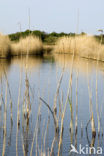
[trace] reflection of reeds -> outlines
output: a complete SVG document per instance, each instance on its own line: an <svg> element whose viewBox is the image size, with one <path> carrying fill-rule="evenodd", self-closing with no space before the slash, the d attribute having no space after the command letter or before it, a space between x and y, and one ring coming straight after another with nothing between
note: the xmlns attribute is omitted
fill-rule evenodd
<svg viewBox="0 0 104 156"><path fill-rule="evenodd" d="M0 59L0 79L4 77L5 75L5 72L9 71L8 70L10 65L10 60L8 59L9 60L5 59ZM5 69L5 71L4 73L4 71Z"/></svg>
<svg viewBox="0 0 104 156"><path fill-rule="evenodd" d="M80 74L80 71L82 75L83 73L86 77L88 73L89 75L93 73L92 72L96 67L99 71L103 71L104 67L104 63L100 61L99 62L97 67L96 62L96 60L92 60L78 57L79 56L75 56L74 59L73 67L76 71L78 70ZM62 54L56 54L55 55L54 54L55 60L57 63L58 64L62 67L65 65L65 69L69 69L71 68L72 56L73 55L64 54L66 55ZM89 64L89 70L87 70L87 64Z"/></svg>
<svg viewBox="0 0 104 156"><path fill-rule="evenodd" d="M26 63L28 68L27 70L30 71L32 71L37 68L41 66L42 62L42 58L40 57L28 57L28 61L27 62L26 57L22 57L22 59L20 58L14 58L11 60L12 64L17 65L21 66L19 67L25 69L26 71Z"/></svg>

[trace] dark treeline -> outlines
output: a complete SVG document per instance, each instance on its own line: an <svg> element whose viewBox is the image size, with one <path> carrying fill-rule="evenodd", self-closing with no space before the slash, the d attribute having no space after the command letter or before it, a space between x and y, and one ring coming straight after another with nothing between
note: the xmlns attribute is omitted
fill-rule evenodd
<svg viewBox="0 0 104 156"><path fill-rule="evenodd" d="M36 30L32 31L31 30L27 30L23 32L12 33L14 34L9 34L9 37L11 41L20 41L18 40L22 37L26 38L25 37L29 35L37 36L45 43L50 44L54 44L59 37L68 36L74 37L76 34L74 33L63 33L65 32L58 33L54 32L50 33L47 33L43 31ZM102 43L104 43L104 36L100 37L102 36L100 34L99 36L97 35L95 36L98 41L101 41L101 37L102 38ZM80 35L84 35L87 33L82 32L81 34L77 34Z"/></svg>

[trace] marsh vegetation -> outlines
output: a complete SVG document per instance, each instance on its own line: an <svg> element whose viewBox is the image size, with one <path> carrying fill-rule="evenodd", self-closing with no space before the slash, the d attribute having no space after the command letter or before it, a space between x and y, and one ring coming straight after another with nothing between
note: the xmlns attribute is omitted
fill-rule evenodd
<svg viewBox="0 0 104 156"><path fill-rule="evenodd" d="M97 149L99 146L103 148L104 141L103 140L103 135L104 127L103 122L104 106L103 104L104 98L103 94L104 90L103 82L104 84L104 51L103 38L99 41L93 36L89 36L85 34L77 35L73 34L73 35L61 33L62 34L53 33L49 36L55 36L54 44L46 44L46 37L39 37L39 32L35 32L37 35L30 31L26 33L20 33L24 36L13 35L9 36L0 35L0 58L9 58L7 59L0 59L0 149L2 156L9 155L23 156L31 155L29 156L36 155L47 156L74 155L70 153L71 145L72 143L78 149L80 143L84 146L94 147Z"/></svg>
<svg viewBox="0 0 104 156"><path fill-rule="evenodd" d="M58 34L54 32L50 34L46 34L45 32L35 31L25 31L27 32L23 32L9 35L10 36L0 35L0 57L2 58L6 58L11 56L30 55L43 55L46 53L59 53L63 54L64 53L73 54L78 55L81 57L99 60L104 61L104 50L103 39L104 41L103 35L99 36L90 36L84 33L79 34L71 34L73 33L68 34L62 33ZM53 38L55 37L56 39ZM49 39L50 41L47 40Z"/></svg>
<svg viewBox="0 0 104 156"><path fill-rule="evenodd" d="M12 43L11 46L12 55L17 55L17 56L22 54L23 55L40 55L38 54L42 55L43 51L43 46L42 42L38 37L34 37L30 35L31 36L29 36L25 38L22 38L18 41L20 42L14 43Z"/></svg>

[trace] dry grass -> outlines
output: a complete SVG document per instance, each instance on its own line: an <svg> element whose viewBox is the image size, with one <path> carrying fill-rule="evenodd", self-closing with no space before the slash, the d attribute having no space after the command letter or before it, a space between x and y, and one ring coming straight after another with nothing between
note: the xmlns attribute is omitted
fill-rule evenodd
<svg viewBox="0 0 104 156"><path fill-rule="evenodd" d="M34 54L39 55L43 54L43 45L41 40L37 37L29 36L25 38L22 38L18 41L20 42L12 43L9 38L10 37L0 34L0 56L1 58L5 58L12 55L13 56L18 55L22 55L20 54L24 55L28 54L29 55Z"/></svg>
<svg viewBox="0 0 104 156"><path fill-rule="evenodd" d="M20 54L24 55L29 54L29 55L34 54L42 54L43 50L43 46L42 41L37 37L29 36L25 38L22 38L18 41L20 42L14 43L12 43L11 47L12 51L12 55L22 55Z"/></svg>
<svg viewBox="0 0 104 156"><path fill-rule="evenodd" d="M1 58L8 57L10 54L10 48L11 50L10 46L11 48L11 43L8 36L6 36L2 34L0 34L0 56Z"/></svg>
<svg viewBox="0 0 104 156"><path fill-rule="evenodd" d="M69 54L73 53L73 50L77 56L78 55L82 57L96 59L98 58L98 53L99 55L99 59L101 60L103 59L104 61L104 46L98 43L94 37L93 36L89 36L85 35L85 36L67 37L63 37L58 40L54 49L54 52L57 53L71 53Z"/></svg>

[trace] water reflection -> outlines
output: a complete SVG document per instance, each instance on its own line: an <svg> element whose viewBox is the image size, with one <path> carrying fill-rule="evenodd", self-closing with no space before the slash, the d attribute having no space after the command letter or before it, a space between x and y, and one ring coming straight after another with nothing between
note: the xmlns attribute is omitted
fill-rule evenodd
<svg viewBox="0 0 104 156"><path fill-rule="evenodd" d="M18 58L13 58L12 60L12 64L19 65L20 69L22 66L24 69L28 68L28 70L33 70L35 68L39 68L42 63L43 59L42 57L36 57L32 56L34 57L28 57L28 61L26 57L19 58L17 57Z"/></svg>
<svg viewBox="0 0 104 156"><path fill-rule="evenodd" d="M40 153L41 152L52 155L56 155L60 139L61 134L62 136L62 143L60 147L60 155L63 155L64 149L67 145L67 156L70 149L70 144L74 144L77 150L79 143L83 143L83 139L90 147L99 146L101 141L101 147L103 144L103 135L101 139L99 135L97 135L94 137L91 132L91 124L86 132L85 129L87 122L91 116L93 111L94 117L96 132L97 132L97 126L98 121L97 117L96 104L96 83L94 83L94 87L91 86L90 75L91 73L94 82L97 80L96 79L96 70L98 70L98 80L99 82L99 76L102 83L103 81L102 75L99 74L99 71L103 73L104 69L104 62L97 62L93 60L90 60L77 57L74 58L73 67L73 73L71 76L70 93L67 110L68 113L65 113L65 120L64 124L62 128L63 130L62 134L60 132L61 128L60 125L60 121L62 117L65 98L66 96L66 90L64 90L64 86L68 86L67 79L64 79L64 72L69 73L72 63L72 59L73 59L71 55L53 55L55 56L35 57L28 57L28 62L26 57L20 58L14 58L10 61L4 60L0 60L0 137L3 151L2 152L4 156L7 151L7 148L14 147L17 155L29 155L32 148L31 153ZM36 111L40 103L36 87L37 89L39 84L35 83L35 98L34 95L34 91L31 85L31 81L33 84L35 80L39 79L38 75L36 70L41 73L41 83L45 83L46 87L49 79L50 79L50 88L45 90L46 95L42 98L46 101L41 100L41 102L45 103L45 107L38 116L38 123L36 127L36 133L34 136L34 130L33 128L36 123ZM15 90L15 94L12 94L14 87L10 76L8 82L8 73L14 72L16 76L17 71L13 71L10 67L19 68L18 73L19 75L22 67L23 74L21 78L25 79L21 93L21 98L22 100L18 102L15 99L20 98L18 88L18 86ZM62 71L64 66L65 71L63 72L62 81L62 85L59 78L59 89L57 89L57 83L55 83L56 69L57 68ZM98 90L97 111L101 105L99 105L99 99L101 100L102 96L100 94L104 91L99 89L102 87L99 87L101 84L98 83ZM59 129L58 131L54 131L54 127L55 127L53 118L55 118L57 117ZM50 89L50 96L52 96L52 100L49 99L49 107L47 101L48 89ZM90 89L92 94L95 95L91 99L91 104L89 105L90 101L90 97L88 91L88 86ZM22 154L20 153L19 148L20 147L19 143L22 137ZM29 72L27 71L32 71L33 75L34 73L32 81L29 78ZM87 77L87 81L89 77L89 83L83 79L82 73ZM15 95L14 99L12 106L10 103L13 99L10 94ZM56 104L57 110L54 114L53 105ZM83 94L80 93L80 89L83 85ZM13 113L15 114L12 122L11 113ZM58 98L54 104L52 101L56 97ZM19 82L18 78L15 76L15 81ZM7 83L2 83L4 77ZM6 93L8 89L8 97L6 100ZM103 120L102 116L99 113L99 118ZM3 85L7 87L7 90L3 89ZM39 89L41 90L43 89L41 84ZM42 121L48 118L45 123ZM91 107L92 111L87 110ZM101 129L103 133L103 124ZM85 87L82 82L84 80ZM66 140L63 139L66 135ZM8 83L10 83L10 88L8 84ZM8 118L8 112L10 113ZM9 125L9 131L7 130ZM22 136L19 138L19 134ZM95 144L97 139L97 145ZM7 105L7 110L5 109ZM43 132L45 128L45 133ZM51 65L51 68L48 66ZM21 83L18 85L21 86ZM68 75L65 76L68 77ZM56 125L56 119L55 122Z"/></svg>
<svg viewBox="0 0 104 156"><path fill-rule="evenodd" d="M10 69L11 61L10 59L6 60L8 59L0 59L0 80L4 74L4 71L6 71L6 72Z"/></svg>
<svg viewBox="0 0 104 156"><path fill-rule="evenodd" d="M74 60L73 67L76 71L80 70L78 71L84 74L87 74L87 69L88 71L88 73L91 74L93 70L95 70L97 67L100 71L104 72L104 62L99 61L97 66L97 62L96 60L81 58L77 56L78 57L74 57ZM56 54L55 56L54 54L55 60L60 66L67 68L67 69L71 67L72 61L72 55L67 55L69 54L62 55L64 54L58 55ZM89 66L89 71L88 69Z"/></svg>
<svg viewBox="0 0 104 156"><path fill-rule="evenodd" d="M22 57L22 59L17 57L13 58L10 60L0 59L0 78L3 75L4 71L5 68L5 71L8 71L10 67L11 63L12 65L16 64L14 65L19 65L20 67L24 67L24 70L27 66L28 70L33 70L38 68L43 64L41 63L48 62L55 62L61 66L61 67L70 68L72 63L72 55L64 54L58 55L60 54L55 54L57 55L49 55L42 57L36 57L32 56L28 57L28 62L26 58L27 57ZM79 72L81 72L85 74L87 73L87 69L89 65L89 69L88 72L90 73L96 68L101 71L104 72L104 63L100 61L99 61L97 66L97 61L95 60L88 59L76 57L74 57L73 69L77 70L75 71L79 70Z"/></svg>

